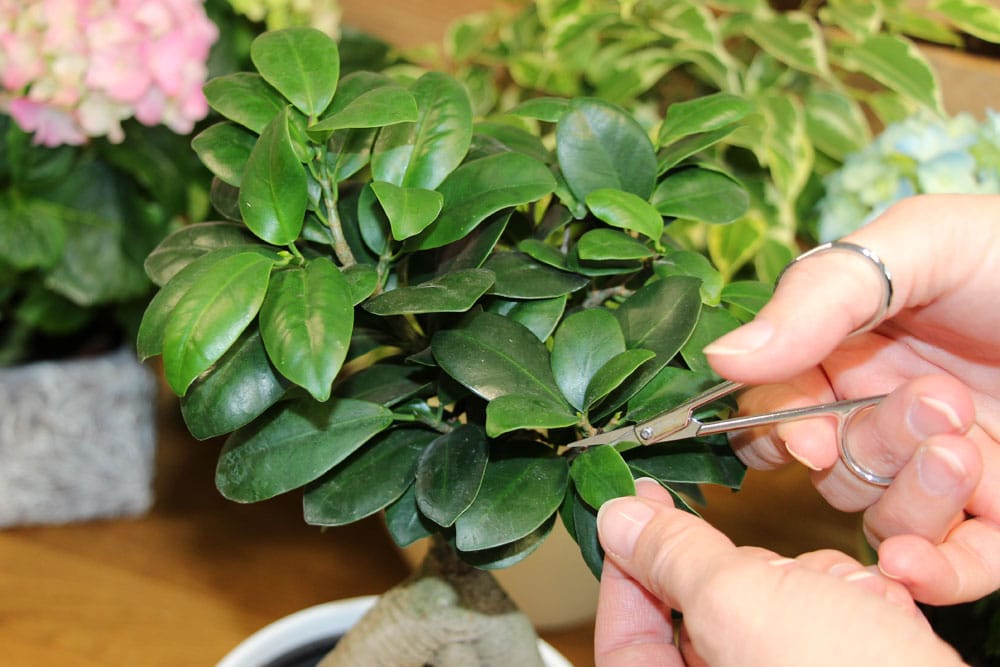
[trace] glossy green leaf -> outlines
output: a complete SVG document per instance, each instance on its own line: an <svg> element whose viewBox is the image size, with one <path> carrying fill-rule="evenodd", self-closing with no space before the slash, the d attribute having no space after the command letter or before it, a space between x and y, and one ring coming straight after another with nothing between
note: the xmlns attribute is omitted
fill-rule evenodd
<svg viewBox="0 0 1000 667"><path fill-rule="evenodd" d="M620 326L614 315L604 308L590 308L573 313L565 318L554 334L551 355L551 366L557 385L570 404L578 410L584 410L587 388L597 371L611 359L625 350L625 340Z"/></svg>
<svg viewBox="0 0 1000 667"><path fill-rule="evenodd" d="M755 281L736 281L726 285L721 292L721 300L736 310L735 314L744 316L740 319L747 320L757 313L770 298L773 291L772 285L767 283Z"/></svg>
<svg viewBox="0 0 1000 667"><path fill-rule="evenodd" d="M444 200L442 195L436 191L417 188L403 188L381 180L371 183L372 190L378 199L390 223L393 238L400 241L420 233L436 219L442 208Z"/></svg>
<svg viewBox="0 0 1000 667"><path fill-rule="evenodd" d="M509 432L521 429L538 429L543 430L568 427L577 424L580 420L577 414L563 401L555 402L549 399L543 399L533 396L524 396L508 394L493 399L486 408L486 431L489 436L495 438Z"/></svg>
<svg viewBox="0 0 1000 667"><path fill-rule="evenodd" d="M277 370L294 383L304 388L318 401L326 401L330 396L332 384L346 356L353 328L354 312L350 288L337 267L324 257L310 260L305 266L278 271L273 275L260 311L260 332L269 356Z"/></svg>
<svg viewBox="0 0 1000 667"><path fill-rule="evenodd" d="M623 331L628 349L642 348L652 350L665 362L674 356L688 338L696 325L701 309L699 290L701 281L690 277L677 276L652 282L636 291L614 312Z"/></svg>
<svg viewBox="0 0 1000 667"><path fill-rule="evenodd" d="M657 211L664 216L690 219L719 224L729 223L743 215L749 206L749 198L745 189L734 179L718 171L696 167L690 167L671 173L659 183L651 200Z"/></svg>
<svg viewBox="0 0 1000 667"><path fill-rule="evenodd" d="M691 135L710 133L731 127L752 112L754 106L743 97L721 92L685 101L673 103L668 107L665 118L658 133L657 146L664 146Z"/></svg>
<svg viewBox="0 0 1000 667"><path fill-rule="evenodd" d="M264 79L306 116L317 116L329 106L336 90L340 72L340 59L336 42L322 31L312 28L297 27L262 33L252 42L250 53L254 65Z"/></svg>
<svg viewBox="0 0 1000 667"><path fill-rule="evenodd" d="M497 570L510 567L523 560L538 549L551 532L556 520L555 514L554 514L538 528L527 535L515 541L497 547L475 551L465 551L459 552L460 559L478 569L489 570Z"/></svg>
<svg viewBox="0 0 1000 667"><path fill-rule="evenodd" d="M181 412L188 430L199 440L225 434L247 425L262 414L282 397L290 384L272 367L257 329L246 332L223 356L210 371L194 382L180 401Z"/></svg>
<svg viewBox="0 0 1000 667"><path fill-rule="evenodd" d="M845 94L834 90L822 89L808 92L805 105L806 127L810 138L816 148L839 162L843 162L847 155L858 151L871 142L871 132L869 123L861 107L857 101Z"/></svg>
<svg viewBox="0 0 1000 667"><path fill-rule="evenodd" d="M411 92L400 86L381 86L363 93L349 102L345 107L325 116L318 122L310 126L307 131L310 137L317 141L326 141L335 130L345 129L382 127L401 123L418 121L418 113L416 101Z"/></svg>
<svg viewBox="0 0 1000 667"><path fill-rule="evenodd" d="M640 475L649 477L667 485L674 483L710 483L738 489L741 485L745 475L746 468L726 444L709 444L692 441L668 443L632 449L624 455L628 465Z"/></svg>
<svg viewBox="0 0 1000 667"><path fill-rule="evenodd" d="M862 73L874 79L883 85L939 113L943 113L942 93L934 72L926 58L912 42L901 36L886 34L872 35L860 43L852 43L838 52L837 64L849 70Z"/></svg>
<svg viewBox="0 0 1000 667"><path fill-rule="evenodd" d="M529 99L520 103L508 111L509 114L532 118L546 122L555 123L559 120L569 107L570 101L565 98L551 97L539 97Z"/></svg>
<svg viewBox="0 0 1000 667"><path fill-rule="evenodd" d="M679 164L686 159L720 142L738 129L738 125L734 124L709 132L689 135L677 140L664 148L658 153L658 175L662 175Z"/></svg>
<svg viewBox="0 0 1000 667"><path fill-rule="evenodd" d="M561 250L541 240L532 238L528 238L518 242L517 249L529 257L549 266L563 270L568 270L567 257Z"/></svg>
<svg viewBox="0 0 1000 667"><path fill-rule="evenodd" d="M257 502L308 484L344 460L371 438L389 426L392 421L391 412L379 405L346 399L333 399L321 404L310 399L291 403L281 403L270 410L265 417L234 433L226 442L220 455L216 471L216 485L224 497L239 502Z"/></svg>
<svg viewBox="0 0 1000 667"><path fill-rule="evenodd" d="M441 526L448 527L471 505L480 489L487 465L489 449L485 435L481 427L475 424L458 425L454 430L433 440L420 457L416 470L415 492L417 504L423 514Z"/></svg>
<svg viewBox="0 0 1000 667"><path fill-rule="evenodd" d="M646 259L655 255L654 251L643 243L620 231L607 229L595 229L585 233L578 241L576 247L578 259L593 261L603 261L608 260L617 261Z"/></svg>
<svg viewBox="0 0 1000 667"><path fill-rule="evenodd" d="M421 76L411 87L419 112L416 122L393 125L383 129L379 135L372 158L372 172L375 180L386 181L398 186L436 189L461 162L467 153L472 138L472 109L466 91L457 80L442 73L431 72Z"/></svg>
<svg viewBox="0 0 1000 667"><path fill-rule="evenodd" d="M744 25L744 31L759 46L778 60L793 68L823 77L829 76L829 71L824 40L819 26L814 19L805 12L759 13Z"/></svg>
<svg viewBox="0 0 1000 667"><path fill-rule="evenodd" d="M626 420L633 422L646 421L680 405L706 390L719 380L714 374L699 373L676 366L665 366L638 392L629 401Z"/></svg>
<svg viewBox="0 0 1000 667"><path fill-rule="evenodd" d="M549 353L541 342L524 326L504 317L490 313L481 313L476 315L461 328L438 331L432 339L432 351L441 368L460 383L488 401L507 394L535 397L558 405L564 400L556 384L549 365Z"/></svg>
<svg viewBox="0 0 1000 667"><path fill-rule="evenodd" d="M557 141L556 152L561 171L573 195L582 202L594 190L609 188L628 191L645 200L652 193L657 169L655 150L645 131L632 116L613 104L593 98L582 98L571 101L569 109L559 120L556 132Z"/></svg>
<svg viewBox="0 0 1000 667"><path fill-rule="evenodd" d="M588 385L584 400L584 409L589 409L621 385L629 377L645 363L655 357L655 353L648 350L632 349L622 352L609 360L596 372Z"/></svg>
<svg viewBox="0 0 1000 667"><path fill-rule="evenodd" d="M489 461L479 492L474 502L455 522L456 546L464 552L492 548L515 541L532 533L554 515L563 500L569 478L568 467L564 458L540 456L537 451L528 450L515 452Z"/></svg>
<svg viewBox="0 0 1000 667"><path fill-rule="evenodd" d="M338 526L349 524L376 513L401 497L413 482L418 459L436 434L431 431L415 428L397 428L378 435L309 486L303 494L303 514L307 525Z"/></svg>
<svg viewBox="0 0 1000 667"><path fill-rule="evenodd" d="M692 251L677 250L663 255L662 259L656 262L654 270L658 276L665 277L679 275L691 276L701 280L701 296L704 303L708 305L718 305L724 282L722 275L703 254Z"/></svg>
<svg viewBox="0 0 1000 667"><path fill-rule="evenodd" d="M227 222L203 222L183 227L165 237L146 258L144 265L145 271L155 284L162 287L182 269L199 258L220 248L238 246L259 245L259 241L249 233L243 225Z"/></svg>
<svg viewBox="0 0 1000 667"><path fill-rule="evenodd" d="M256 252L241 252L215 262L203 272L177 302L166 323L163 333L162 353L165 376L172 389L182 397L194 379L220 359L256 316L265 295L274 261Z"/></svg>
<svg viewBox="0 0 1000 667"><path fill-rule="evenodd" d="M613 189L605 188L591 191L586 197L586 205L597 218L612 226L637 232L657 242L663 232L664 223L661 215L648 201L629 192Z"/></svg>
<svg viewBox="0 0 1000 667"><path fill-rule="evenodd" d="M415 490L412 484L400 498L386 507L385 520L387 531L397 546L406 547L421 539L431 536L436 530L436 525L421 513L416 503Z"/></svg>
<svg viewBox="0 0 1000 667"><path fill-rule="evenodd" d="M528 156L512 152L503 152L466 163L451 173L438 189L444 198L444 207L439 217L417 241L415 248L428 249L447 245L464 237L489 216L503 209L536 201L555 190L556 182L549 169L542 163Z"/></svg>
<svg viewBox="0 0 1000 667"><path fill-rule="evenodd" d="M308 201L306 174L292 145L288 127L289 111L286 107L265 129L251 153L243 174L239 198L240 210L247 227L259 237L275 245L291 244L298 236L302 228Z"/></svg>
<svg viewBox="0 0 1000 667"><path fill-rule="evenodd" d="M341 270L342 274L350 291L352 304L356 306L372 295L377 288L379 279L377 270L375 267L365 264L356 264Z"/></svg>
<svg viewBox="0 0 1000 667"><path fill-rule="evenodd" d="M594 509L599 509L604 502L618 497L635 495L635 484L630 470L622 456L614 447L599 446L589 448L574 459L570 469L570 473L575 488L581 499Z"/></svg>
<svg viewBox="0 0 1000 667"><path fill-rule="evenodd" d="M506 252L494 252L483 266L495 274L495 281L492 287L492 294L509 298L542 299L558 297L574 292L586 286L588 281L581 276L565 271L561 271L535 261L522 253Z"/></svg>
<svg viewBox="0 0 1000 667"><path fill-rule="evenodd" d="M560 320L565 309L567 297L564 295L549 299L536 299L521 301L498 299L494 300L488 308L489 312L500 314L521 324L530 330L541 341L547 340Z"/></svg>
<svg viewBox="0 0 1000 667"><path fill-rule="evenodd" d="M449 244L449 256L439 264L436 272L438 276L463 269L480 268L490 255L507 227L513 211L512 209L506 209L489 217L472 232L459 241Z"/></svg>
<svg viewBox="0 0 1000 667"><path fill-rule="evenodd" d="M494 279L492 271L481 269L466 269L442 276L414 286L402 287L380 294L365 303L364 308L371 313L384 316L412 313L447 312L464 312L470 309L492 286Z"/></svg>
<svg viewBox="0 0 1000 667"><path fill-rule="evenodd" d="M706 307L702 309L698 324L689 339L681 350L681 354L689 368L697 372L711 373L712 369L702 351L704 347L740 325L739 321L726 310L721 308Z"/></svg>
<svg viewBox="0 0 1000 667"><path fill-rule="evenodd" d="M546 163L550 162L552 158L551 153L540 137L536 134L512 124L501 122L478 122L474 127L475 137L489 137L499 142L508 149L515 152L527 155L541 162Z"/></svg>
<svg viewBox="0 0 1000 667"><path fill-rule="evenodd" d="M337 396L362 400L390 407L410 398L430 384L420 379L422 368L412 365L398 365L382 362L371 366L339 382L336 389Z"/></svg>
<svg viewBox="0 0 1000 667"><path fill-rule="evenodd" d="M190 144L204 165L217 177L224 182L235 187L239 187L246 166L257 140L257 136L243 128L228 122L221 122L210 126L196 135Z"/></svg>
<svg viewBox="0 0 1000 667"><path fill-rule="evenodd" d="M212 108L223 116L258 134L262 133L264 129L284 107L286 103L280 94L258 74L247 72L238 72L210 79L203 87L204 94Z"/></svg>
<svg viewBox="0 0 1000 667"><path fill-rule="evenodd" d="M567 495L569 506L564 511L564 515L572 516L573 529L572 534L579 547L584 561L596 578L600 579L604 561L604 552L598 537L596 516L597 512L581 499L578 493L574 492Z"/></svg>

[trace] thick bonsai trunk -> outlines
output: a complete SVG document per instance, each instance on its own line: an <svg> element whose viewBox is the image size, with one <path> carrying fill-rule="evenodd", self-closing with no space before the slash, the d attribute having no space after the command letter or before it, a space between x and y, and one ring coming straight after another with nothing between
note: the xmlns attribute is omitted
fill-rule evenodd
<svg viewBox="0 0 1000 667"><path fill-rule="evenodd" d="M537 637L529 620L519 611L490 574L465 564L443 540L436 539L415 577L386 592L377 603L320 663L320 667L471 667L542 666Z"/></svg>

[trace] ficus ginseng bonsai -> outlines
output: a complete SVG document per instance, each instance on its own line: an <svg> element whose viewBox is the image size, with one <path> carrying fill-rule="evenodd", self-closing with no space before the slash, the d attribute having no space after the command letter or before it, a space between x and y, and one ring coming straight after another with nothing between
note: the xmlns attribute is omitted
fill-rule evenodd
<svg viewBox="0 0 1000 667"><path fill-rule="evenodd" d="M476 120L465 87L446 74L430 72L408 81L362 70L340 78L337 43L314 29L296 28L262 34L251 47L255 71L228 75L205 85L210 105L226 119L194 137L193 148L215 175L211 197L223 220L190 225L168 237L147 257L146 270L161 288L147 308L137 339L141 357L161 355L165 379L178 395L185 422L198 439L225 435L215 483L226 498L251 503L301 488L305 521L318 526L340 526L384 510L388 531L400 546L434 534L433 569L402 595L382 598L398 610L420 607L405 595L448 579L464 581L454 596L460 608L486 604L488 619L509 608L492 594L468 601L482 572L516 563L538 546L561 519L596 575L603 559L595 532L596 507L611 496L634 493L633 477L652 476L685 503L703 482L739 487L744 471L722 439L640 448L606 447L570 452L563 445L585 435L652 416L688 397L715 379L700 352L702 345L750 315L767 298L769 286L748 280L725 283L703 255L671 247L664 226L678 219L725 225L745 213L748 195L733 178L684 147L704 147L735 129L751 108L741 99L721 93L672 107L653 137L623 109L597 98L536 99L500 116ZM419 618L416 627L431 639L402 643L404 652L383 664L474 664L469 646L500 653L499 665L537 662L534 641L517 643L500 630L447 630L461 645L438 645L440 632ZM377 632L364 650L400 647ZM364 639L345 638L337 652L358 650ZM468 614L453 608L438 615L448 624ZM411 637L415 629L395 628L390 637Z"/></svg>

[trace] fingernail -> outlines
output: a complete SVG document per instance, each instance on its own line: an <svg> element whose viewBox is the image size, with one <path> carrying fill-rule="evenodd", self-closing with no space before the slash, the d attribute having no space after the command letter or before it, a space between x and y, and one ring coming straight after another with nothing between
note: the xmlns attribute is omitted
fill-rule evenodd
<svg viewBox="0 0 1000 667"><path fill-rule="evenodd" d="M709 344L702 350L705 355L736 356L751 353L765 346L772 339L774 332L773 324L764 320L754 320L730 332Z"/></svg>
<svg viewBox="0 0 1000 667"><path fill-rule="evenodd" d="M808 468L814 471L822 470L822 468L811 461L805 456L795 450L787 441L785 444L786 451L797 461Z"/></svg>
<svg viewBox="0 0 1000 667"><path fill-rule="evenodd" d="M893 574L887 571L886 570L880 561L877 566L882 575L891 580L902 583L906 583L906 578L902 576Z"/></svg>
<svg viewBox="0 0 1000 667"><path fill-rule="evenodd" d="M775 567L787 567L796 564L797 562L794 558L781 557L783 558L778 558L768 561L768 565Z"/></svg>
<svg viewBox="0 0 1000 667"><path fill-rule="evenodd" d="M859 570L843 577L843 581L848 582L856 582L873 578L875 575L872 573L865 570Z"/></svg>
<svg viewBox="0 0 1000 667"><path fill-rule="evenodd" d="M934 398L920 396L911 406L907 413L906 419L911 430L918 438L923 439L938 434L964 430L962 420L952 407L945 402Z"/></svg>
<svg viewBox="0 0 1000 667"><path fill-rule="evenodd" d="M635 497L620 497L603 504L599 510L597 518L598 531L605 551L622 560L629 560L634 553L636 541L643 530L655 513L654 509Z"/></svg>
<svg viewBox="0 0 1000 667"><path fill-rule="evenodd" d="M938 446L928 446L920 450L917 464L918 476L923 487L932 495L947 495L956 489L967 474L967 470L961 460L953 452Z"/></svg>

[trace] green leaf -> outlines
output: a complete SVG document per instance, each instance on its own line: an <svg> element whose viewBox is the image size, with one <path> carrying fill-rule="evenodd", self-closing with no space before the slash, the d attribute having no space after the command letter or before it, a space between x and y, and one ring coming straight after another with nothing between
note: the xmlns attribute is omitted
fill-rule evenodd
<svg viewBox="0 0 1000 667"><path fill-rule="evenodd" d="M4 196L0 201L0 259L14 269L24 270L36 267L48 267L56 263L61 255L67 238L67 228L57 209L35 200L10 202Z"/></svg>
<svg viewBox="0 0 1000 667"><path fill-rule="evenodd" d="M776 239L768 237L759 245L753 259L754 266L758 279L770 283L774 283L784 269L793 259L798 250L797 246L788 243L784 243Z"/></svg>
<svg viewBox="0 0 1000 667"><path fill-rule="evenodd" d="M438 331L432 338L432 350L436 360L445 372L478 395L488 400L507 394L535 397L556 404L564 401L549 366L549 353L539 339L523 326L505 317L485 312L474 316L461 328Z"/></svg>
<svg viewBox="0 0 1000 667"><path fill-rule="evenodd" d="M318 401L326 401L330 396L332 384L346 356L353 329L354 313L350 288L337 267L326 258L315 258L304 266L279 271L274 274L260 310L260 330L268 355L279 372L294 383L304 388Z"/></svg>
<svg viewBox="0 0 1000 667"><path fill-rule="evenodd" d="M351 301L353 305L358 305L370 296L377 289L379 278L377 268L366 264L356 264L349 267L342 269L342 274L350 290L351 296Z"/></svg>
<svg viewBox="0 0 1000 667"><path fill-rule="evenodd" d="M679 164L684 160L718 143L738 129L739 125L733 124L710 132L688 135L672 143L661 150L658 154L658 175L662 175Z"/></svg>
<svg viewBox="0 0 1000 667"><path fill-rule="evenodd" d="M987 2L976 0L936 0L930 3L930 9L944 15L957 27L963 32L988 42L995 43L1000 43L1000 8Z"/></svg>
<svg viewBox="0 0 1000 667"><path fill-rule="evenodd" d="M657 140L657 146L664 146L691 135L710 133L731 127L752 112L753 106L749 101L742 97L723 92L719 92L690 100L671 104L667 109L666 117L661 125Z"/></svg>
<svg viewBox="0 0 1000 667"><path fill-rule="evenodd" d="M657 168L655 151L644 129L626 112L613 104L596 99L580 98L572 101L568 110L559 120L556 130L556 152L560 168L573 195L582 202L594 190L612 188L632 193L645 200L653 191Z"/></svg>
<svg viewBox="0 0 1000 667"><path fill-rule="evenodd" d="M492 294L510 298L543 299L558 297L574 292L586 286L588 282L584 277L565 271L561 271L535 261L522 253L506 252L494 252L483 267L495 273L495 281L492 287Z"/></svg>
<svg viewBox="0 0 1000 667"><path fill-rule="evenodd" d="M212 263L179 299L172 311L163 332L162 355L166 379L176 394L183 396L194 379L221 358L255 317L264 298L274 261L256 252L241 252Z"/></svg>
<svg viewBox="0 0 1000 667"><path fill-rule="evenodd" d="M811 140L818 150L840 162L850 154L860 150L871 142L871 133L868 122L859 104L853 98L834 90L823 89L810 91L805 100L806 128Z"/></svg>
<svg viewBox="0 0 1000 667"><path fill-rule="evenodd" d="M631 193L613 189L601 188L590 192L586 197L586 205L597 218L612 226L637 232L657 242L663 233L664 223L661 215L648 201Z"/></svg>
<svg viewBox="0 0 1000 667"><path fill-rule="evenodd" d="M788 206L792 205L812 174L815 158L814 149L807 134L805 115L802 105L797 98L785 94L767 93L756 97L756 103L764 121L763 138L755 141L754 151L761 163L768 168L777 191Z"/></svg>
<svg viewBox="0 0 1000 667"><path fill-rule="evenodd" d="M747 216L730 225L711 227L708 232L707 244L710 258L722 274L726 282L744 265L754 257L765 237L767 229L766 224L759 216Z"/></svg>
<svg viewBox="0 0 1000 667"><path fill-rule="evenodd" d="M489 312L502 315L528 328L539 340L544 342L553 332L561 318L566 306L567 296L563 295L549 299L536 299L521 301L498 299L493 301L488 308Z"/></svg>
<svg viewBox="0 0 1000 667"><path fill-rule="evenodd" d="M625 350L625 340L620 326L612 313L604 308L590 308L573 313L565 318L554 334L551 355L551 366L557 384L568 402L578 410L584 410L587 388L597 371L611 359Z"/></svg>
<svg viewBox="0 0 1000 667"><path fill-rule="evenodd" d="M447 245L468 235L480 222L500 210L537 201L555 190L556 182L549 169L541 162L522 154L511 152L503 152L466 163L451 173L438 189L444 198L444 207L439 217L417 240L416 249L428 249Z"/></svg>
<svg viewBox="0 0 1000 667"><path fill-rule="evenodd" d="M699 252L679 250L666 254L654 266L655 273L662 277L678 275L685 275L695 277L701 280L701 298L708 305L718 305L724 280L720 272L714 268L708 258Z"/></svg>
<svg viewBox="0 0 1000 667"><path fill-rule="evenodd" d="M247 226L255 235L275 245L286 245L292 243L301 232L308 201L308 184L306 174L292 145L288 129L289 111L286 107L265 129L250 155L243 173L239 198L240 211Z"/></svg>
<svg viewBox="0 0 1000 667"><path fill-rule="evenodd" d="M177 273L194 261L220 248L259 245L259 241L249 233L243 225L226 222L203 222L183 227L165 237L146 258L144 265L147 274L157 285L161 287L171 280Z"/></svg>
<svg viewBox="0 0 1000 667"><path fill-rule="evenodd" d="M466 91L458 81L444 74L429 72L420 77L411 87L420 113L416 122L388 126L380 132L372 158L372 173L375 180L388 182L401 187L415 187L433 190L461 163L470 146L472 134L472 109Z"/></svg>
<svg viewBox="0 0 1000 667"><path fill-rule="evenodd" d="M472 551L496 547L515 541L532 533L557 512L565 493L569 477L567 464L562 457L540 456L538 452L529 450L506 453L504 457L493 459L488 463L481 487L475 501L455 522L456 546L462 551Z"/></svg>
<svg viewBox="0 0 1000 667"><path fill-rule="evenodd" d="M507 112L511 114L539 120L555 124L563 115L570 105L569 99L554 97L538 97L529 99L520 103Z"/></svg>
<svg viewBox="0 0 1000 667"><path fill-rule="evenodd" d="M410 398L429 384L419 380L421 368L411 365L396 365L382 362L369 367L337 383L336 395L370 402L390 407Z"/></svg>
<svg viewBox="0 0 1000 667"><path fill-rule="evenodd" d="M652 197L652 202L659 214L664 216L697 220L717 224L730 223L744 214L749 206L749 197L745 189L734 179L718 171L696 167L689 167L670 174L659 183Z"/></svg>
<svg viewBox="0 0 1000 667"><path fill-rule="evenodd" d="M674 366L665 366L638 392L630 400L625 420L636 423L648 420L679 406L693 397L703 392L719 380L715 374L697 373L690 370Z"/></svg>
<svg viewBox="0 0 1000 667"><path fill-rule="evenodd" d="M420 512L416 502L414 486L411 485L399 499L387 506L385 513L386 528L396 545L400 547L406 547L421 539L431 536L437 529L434 523Z"/></svg>
<svg viewBox="0 0 1000 667"><path fill-rule="evenodd" d="M417 504L423 514L441 526L448 527L471 505L480 489L487 465L489 450L486 438L481 427L474 424L458 425L454 430L433 440L420 457L416 470L415 494Z"/></svg>
<svg viewBox="0 0 1000 667"><path fill-rule="evenodd" d="M747 35L759 46L778 60L793 68L822 77L829 76L829 68L826 57L825 43L819 27L813 18L804 12L792 11L790 12L759 14L745 24L744 29Z"/></svg>
<svg viewBox="0 0 1000 667"><path fill-rule="evenodd" d="M340 59L336 42L322 31L310 28L298 27L263 33L252 41L250 53L253 63L264 79L306 116L318 116L328 107L336 91L340 70Z"/></svg>
<svg viewBox="0 0 1000 667"><path fill-rule="evenodd" d="M726 285L723 289L721 295L721 301L737 309L739 313L750 317L756 314L771 297L773 290L771 284L755 281L736 281Z"/></svg>
<svg viewBox="0 0 1000 667"><path fill-rule="evenodd" d="M448 312L464 312L472 308L481 296L485 294L493 284L494 278L493 272L485 269L467 269L441 276L415 286L402 287L380 294L363 305L366 311L383 316L413 313Z"/></svg>
<svg viewBox="0 0 1000 667"><path fill-rule="evenodd" d="M231 432L248 424L262 414L283 396L289 384L271 365L258 331L254 329L246 331L237 343L233 345L213 367L211 371L194 382L180 401L181 412L188 430L198 439L205 439Z"/></svg>
<svg viewBox="0 0 1000 667"><path fill-rule="evenodd" d="M576 246L577 254L580 260L591 261L616 261L639 260L654 256L654 252L643 243L622 232L606 229L595 229L585 233L578 241Z"/></svg>
<svg viewBox="0 0 1000 667"><path fill-rule="evenodd" d="M237 125L227 122L221 122L210 126L195 136L190 144L204 165L220 180L235 187L240 186L244 170L257 140L257 136Z"/></svg>
<svg viewBox="0 0 1000 667"><path fill-rule="evenodd" d="M387 86L378 87L361 94L349 102L345 107L330 114L308 128L307 132L311 138L318 142L325 142L335 130L350 128L374 128L409 122L416 122L418 118L417 104L412 93L401 86Z"/></svg>
<svg viewBox="0 0 1000 667"><path fill-rule="evenodd" d="M564 515L572 517L573 528L571 532L580 549L584 561L596 578L600 579L604 561L604 552L598 537L596 516L597 512L584 502L577 493L568 494L569 507L564 510Z"/></svg>
<svg viewBox="0 0 1000 667"><path fill-rule="evenodd" d="M635 485L631 471L620 453L611 446L590 447L574 459L570 469L570 474L577 492L582 500L595 510L600 508L603 503L617 497L635 495Z"/></svg>
<svg viewBox="0 0 1000 667"><path fill-rule="evenodd" d="M912 42L901 36L885 34L872 35L860 43L852 43L838 52L837 64L851 71L863 73L889 88L938 113L943 113L942 93L932 67Z"/></svg>
<svg viewBox="0 0 1000 667"><path fill-rule="evenodd" d="M555 268L563 270L568 270L567 259L566 255L559 249L541 240L533 238L527 238L519 241L517 245L518 250L528 256L542 263Z"/></svg>
<svg viewBox="0 0 1000 667"><path fill-rule="evenodd" d="M378 181L371 183L371 188L382 206L391 226L393 238L400 241L420 233L436 219L442 208L444 199L440 192L418 188L403 188L387 182Z"/></svg>
<svg viewBox="0 0 1000 667"><path fill-rule="evenodd" d="M258 135L286 105L281 95L258 74L247 72L239 72L214 78L204 84L203 91L211 107L225 117L254 132Z"/></svg>
<svg viewBox="0 0 1000 667"><path fill-rule="evenodd" d="M649 350L633 349L622 352L609 360L595 374L588 385L584 400L584 409L588 410L594 405L620 386L629 377L645 363L655 357L655 353Z"/></svg>
<svg viewBox="0 0 1000 667"><path fill-rule="evenodd" d="M737 489L741 486L745 474L746 468L725 444L715 445L692 441L685 441L632 449L624 455L629 466L641 476L649 477L667 485L674 483L710 483Z"/></svg>
<svg viewBox="0 0 1000 667"><path fill-rule="evenodd" d="M720 308L706 307L702 309L698 324L681 351L682 356L690 369L704 373L711 373L712 369L702 351L704 347L740 325L739 321L726 310Z"/></svg>
<svg viewBox="0 0 1000 667"><path fill-rule="evenodd" d="M568 427L576 424L581 420L564 401L555 402L550 399L543 399L532 396L519 396L512 393L494 398L487 407L486 416L486 431L489 436L495 438L512 431L520 429L551 429Z"/></svg>
<svg viewBox="0 0 1000 667"><path fill-rule="evenodd" d="M418 459L435 436L434 432L416 428L398 428L379 435L310 485L303 494L303 513L306 524L324 526L340 526L352 523L375 513L400 498L413 482Z"/></svg>
<svg viewBox="0 0 1000 667"><path fill-rule="evenodd" d="M344 460L371 438L389 426L392 421L391 412L379 405L347 399L333 399L321 404L310 399L276 405L263 418L236 432L227 440L220 455L216 471L216 485L224 497L239 502L257 502L308 484Z"/></svg>
<svg viewBox="0 0 1000 667"><path fill-rule="evenodd" d="M550 518L543 523L538 529L515 541L497 547L475 551L462 551L458 552L461 559L476 568L486 570L497 570L511 567L524 559L536 550L549 535L556 521L554 513Z"/></svg>

